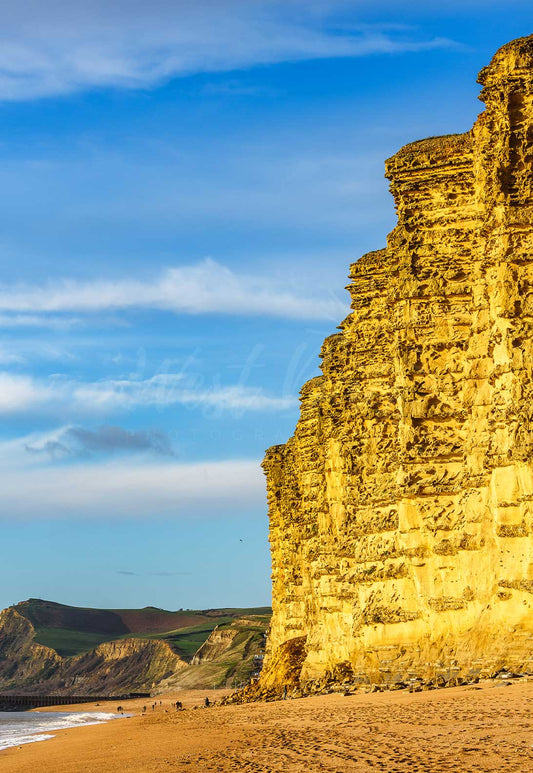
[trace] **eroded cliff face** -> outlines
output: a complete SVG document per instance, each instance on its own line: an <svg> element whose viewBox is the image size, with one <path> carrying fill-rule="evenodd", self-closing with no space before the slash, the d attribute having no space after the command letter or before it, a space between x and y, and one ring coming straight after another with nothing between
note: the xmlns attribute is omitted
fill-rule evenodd
<svg viewBox="0 0 533 773"><path fill-rule="evenodd" d="M216 686L221 687L241 686L247 684L262 662L268 620L260 616L251 616L217 626L204 643L196 652L187 668L165 680L158 687L158 693L187 689L193 689Z"/></svg>
<svg viewBox="0 0 533 773"><path fill-rule="evenodd" d="M212 632L204 643L198 650L193 657L191 661L191 665L199 665L203 663L211 661L220 655L225 653L231 646L239 634L239 628L235 627L223 627L217 626Z"/></svg>
<svg viewBox="0 0 533 773"><path fill-rule="evenodd" d="M352 312L322 348L322 375L305 384L301 393L301 416L294 435L285 445L270 448L264 463L267 479L273 571L273 619L263 684L284 681L283 650L301 651L301 680L306 681L343 667L363 679L379 682L445 673L492 673L503 667L533 672L533 36L503 46L479 76L486 108L468 134L428 139L406 146L385 164L399 218L385 249L364 256L350 268Z"/></svg>
<svg viewBox="0 0 533 773"><path fill-rule="evenodd" d="M134 638L108 642L100 645L93 651L74 657L63 658L50 648L34 642L34 626L12 607L0 612L0 686L2 693L16 692L33 694L52 693L59 695L80 694L109 694L133 691L149 691L162 680L189 666L174 652L166 642Z"/></svg>
<svg viewBox="0 0 533 773"><path fill-rule="evenodd" d="M3 694L116 695L132 692L150 692L158 694L174 690L246 684L252 675L260 668L270 616L268 608L248 610L251 614L244 615L242 610L231 609L178 612L170 612L152 607L136 610L103 610L68 606L38 599L30 599L0 612L0 699ZM214 629L189 662L186 651L195 645L198 634L205 640L206 628L213 627L213 620L223 620ZM122 638L102 642L92 649L87 646L92 637L118 633L127 634ZM38 642L38 636L54 642L57 650ZM124 620L137 629L138 636L133 636ZM162 627L169 624L182 626L167 631ZM193 626L198 619L201 625ZM185 632L180 640L180 630ZM183 656L177 651L180 646Z"/></svg>
<svg viewBox="0 0 533 773"><path fill-rule="evenodd" d="M0 685L15 683L25 683L44 680L60 666L62 659L54 650L33 641L34 628L29 621L12 608L0 611Z"/></svg>

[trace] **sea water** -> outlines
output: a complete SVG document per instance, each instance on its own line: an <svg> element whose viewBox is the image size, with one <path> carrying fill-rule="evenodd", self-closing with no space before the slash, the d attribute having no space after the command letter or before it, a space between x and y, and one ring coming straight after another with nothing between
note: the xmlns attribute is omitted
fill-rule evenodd
<svg viewBox="0 0 533 773"><path fill-rule="evenodd" d="M52 731L87 725L100 724L104 722L124 716L119 714L99 712L0 712L0 750L29 743L46 740L53 737Z"/></svg>

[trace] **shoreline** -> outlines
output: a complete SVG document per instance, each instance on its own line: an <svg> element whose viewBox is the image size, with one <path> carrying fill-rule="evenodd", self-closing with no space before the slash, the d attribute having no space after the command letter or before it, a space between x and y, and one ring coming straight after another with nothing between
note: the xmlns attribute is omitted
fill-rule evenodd
<svg viewBox="0 0 533 773"><path fill-rule="evenodd" d="M31 722L22 727L22 733L19 740L6 747L0 746L0 759L3 752L27 745L38 744L48 741L65 731L106 724L122 719L128 719L134 717L154 717L177 712L175 704L177 700L181 701L184 710L191 709L199 703L202 707L206 696L213 702L228 694L228 690L216 690L208 689L201 691L185 691L178 696L171 693L149 699L145 697L122 700L117 706L117 700L104 700L100 702L56 704L31 708L24 710L17 709L4 712L4 719L14 716L24 725L24 715L30 715L34 717L56 715L55 721L59 723L59 727L38 727L37 723L33 728ZM73 717L72 724L68 724L69 714ZM94 720L90 720L90 715L94 715ZM80 718L79 722L74 718Z"/></svg>
<svg viewBox="0 0 533 773"><path fill-rule="evenodd" d="M13 748L19 748L23 745L42 742L53 738L59 731L84 726L99 724L119 719L121 715L104 711L86 712L58 711L42 713L34 713L30 711L9 711L0 713L0 752Z"/></svg>
<svg viewBox="0 0 533 773"><path fill-rule="evenodd" d="M202 773L209 771L220 773L262 771L266 773L340 773L366 773L378 771L389 773L429 773L489 771L512 773L533 768L530 709L533 698L533 683L516 680L509 685L504 680L423 692L358 693L350 696L335 694L287 700L198 708L207 694L211 699L213 691L187 691L158 696L156 709L142 716L143 700L124 701L124 709L133 715L125 720L60 730L48 741L0 751L0 763L3 773L25 773L33 769L43 773L156 773L163 771ZM170 703L180 699L188 710L171 712ZM67 707L72 711L88 710L87 704ZM105 707L90 704L95 711Z"/></svg>
<svg viewBox="0 0 533 773"><path fill-rule="evenodd" d="M209 697L211 702L219 700L224 696L231 694L234 690L206 688L202 690L197 689L191 690L171 691L167 693L148 698L141 698L121 699L120 704L114 701L103 701L99 703L86 703L39 707L31 709L31 713L43 713L57 711L85 712L106 710L116 713L116 709L121 705L125 713L130 713L136 716L141 716L143 705L147 707L147 715L157 715L165 710L169 713L175 711L171 705L178 700L182 702L184 709L188 710L203 703L205 697ZM151 706L156 703L156 709L152 711Z"/></svg>

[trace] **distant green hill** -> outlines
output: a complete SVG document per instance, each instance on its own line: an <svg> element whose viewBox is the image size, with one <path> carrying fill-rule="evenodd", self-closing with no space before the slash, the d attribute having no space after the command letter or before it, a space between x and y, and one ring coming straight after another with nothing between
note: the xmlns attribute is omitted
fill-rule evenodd
<svg viewBox="0 0 533 773"><path fill-rule="evenodd" d="M39 599L30 599L14 606L15 610L32 624L35 630L34 641L55 650L61 657L70 657L90 651L102 643L127 638L165 640L184 660L189 660L207 639L216 626L230 623L243 617L258 616L268 620L272 612L269 607L169 611L150 606L140 609L103 609L74 607Z"/></svg>
<svg viewBox="0 0 533 773"><path fill-rule="evenodd" d="M95 609L69 606L38 599L30 599L0 612L0 692L106 695L132 691L156 691L197 687L227 686L244 683L260 668L271 614L269 607L168 611L152 607L140 609Z"/></svg>

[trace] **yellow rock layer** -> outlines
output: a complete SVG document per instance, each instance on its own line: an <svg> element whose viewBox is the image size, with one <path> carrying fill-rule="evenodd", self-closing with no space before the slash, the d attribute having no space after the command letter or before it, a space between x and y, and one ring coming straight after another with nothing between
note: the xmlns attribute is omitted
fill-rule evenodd
<svg viewBox="0 0 533 773"><path fill-rule="evenodd" d="M427 139L404 147L385 164L399 218L385 249L365 255L350 268L352 312L322 347L322 375L308 382L301 391L301 415L293 437L284 445L270 448L263 463L267 478L273 570L273 618L264 682L283 682L280 655L293 639L306 642L300 679L306 681L349 666L356 676L376 682L447 673L490 673L502 668L533 670L533 36L504 45L478 76L486 108L468 134Z"/></svg>

